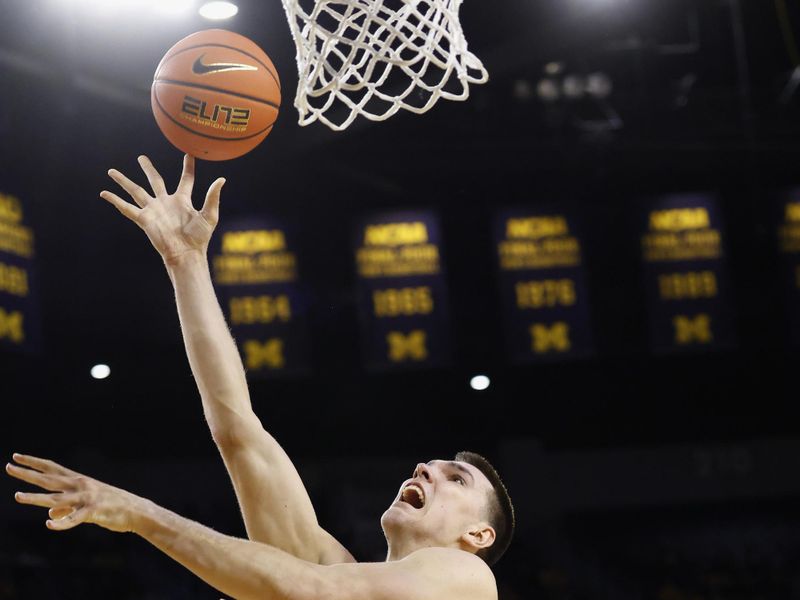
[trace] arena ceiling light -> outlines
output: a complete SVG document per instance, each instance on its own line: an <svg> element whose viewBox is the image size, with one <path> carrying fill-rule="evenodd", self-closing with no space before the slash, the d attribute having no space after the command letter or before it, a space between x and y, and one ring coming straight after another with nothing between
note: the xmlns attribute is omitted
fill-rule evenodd
<svg viewBox="0 0 800 600"><path fill-rule="evenodd" d="M490 385L490 380L488 376L484 375L477 375L472 377L470 381L470 385L473 390L480 391L486 390Z"/></svg>
<svg viewBox="0 0 800 600"><path fill-rule="evenodd" d="M105 364L97 364L92 367L90 371L91 376L95 379L101 380L110 376L111 370L109 366Z"/></svg>
<svg viewBox="0 0 800 600"><path fill-rule="evenodd" d="M221 20L228 19L234 16L238 13L238 9L237 5L231 2L223 1L214 1L210 2L207 2L200 7L199 14L206 19L215 20Z"/></svg>

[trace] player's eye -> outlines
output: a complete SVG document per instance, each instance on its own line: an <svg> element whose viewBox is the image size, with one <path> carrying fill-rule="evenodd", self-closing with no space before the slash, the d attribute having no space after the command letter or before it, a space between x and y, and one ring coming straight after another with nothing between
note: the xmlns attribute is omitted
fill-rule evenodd
<svg viewBox="0 0 800 600"><path fill-rule="evenodd" d="M455 481L461 485L465 485L465 480L459 475L453 475L452 477L451 475L451 480Z"/></svg>

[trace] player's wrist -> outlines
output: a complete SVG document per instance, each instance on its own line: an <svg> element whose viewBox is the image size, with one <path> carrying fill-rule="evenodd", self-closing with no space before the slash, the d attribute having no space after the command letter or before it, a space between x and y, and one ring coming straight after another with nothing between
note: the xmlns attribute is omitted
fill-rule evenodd
<svg viewBox="0 0 800 600"><path fill-rule="evenodd" d="M132 495L125 509L127 530L146 539L154 534L159 525L159 513L165 511L153 502L145 498Z"/></svg>
<svg viewBox="0 0 800 600"><path fill-rule="evenodd" d="M171 270L187 268L206 267L208 263L206 251L203 249L190 249L182 252L168 255L162 253L162 258L167 268Z"/></svg>

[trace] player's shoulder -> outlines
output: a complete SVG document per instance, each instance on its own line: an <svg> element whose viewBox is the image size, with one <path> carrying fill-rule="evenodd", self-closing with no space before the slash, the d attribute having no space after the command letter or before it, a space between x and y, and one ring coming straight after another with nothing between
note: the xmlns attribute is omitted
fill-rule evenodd
<svg viewBox="0 0 800 600"><path fill-rule="evenodd" d="M462 550L449 548L426 548L415 551L404 559L415 564L422 570L430 574L453 590L453 597L474 598L484 600L497 599L497 587L493 572L484 560L473 554Z"/></svg>

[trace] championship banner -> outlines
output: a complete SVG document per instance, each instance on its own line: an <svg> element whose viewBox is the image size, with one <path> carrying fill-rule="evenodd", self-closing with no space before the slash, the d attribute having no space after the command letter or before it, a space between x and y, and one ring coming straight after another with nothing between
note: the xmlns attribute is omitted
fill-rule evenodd
<svg viewBox="0 0 800 600"><path fill-rule="evenodd" d="M789 341L794 345L800 345L800 188L795 188L781 193L779 199L779 212L777 231L778 252L781 258L780 263L785 299L785 307L789 325Z"/></svg>
<svg viewBox="0 0 800 600"><path fill-rule="evenodd" d="M309 302L298 282L298 265L295 242L286 227L274 220L265 218L249 218L227 223L215 235L215 247L212 252L212 277L226 318L237 344L249 377L264 378L303 374L310 370L309 319Z"/></svg>
<svg viewBox="0 0 800 600"><path fill-rule="evenodd" d="M655 352L677 352L730 347L736 343L728 302L729 288L723 244L721 219L716 197L705 194L681 194L658 197L649 204L643 214L641 226L641 244L645 289L649 312L650 344Z"/></svg>
<svg viewBox="0 0 800 600"><path fill-rule="evenodd" d="M450 363L451 357L447 292L441 260L441 238L438 218L433 212L415 211L375 216L360 223L357 230L355 253L358 279L357 290L362 339L362 352L365 365L368 369L383 370L444 366Z"/></svg>
<svg viewBox="0 0 800 600"><path fill-rule="evenodd" d="M583 264L582 247L574 218L555 208L527 208L504 209L494 219L494 236L499 268L499 283L507 352L511 361L517 364L586 356L593 354L593 338L589 314L588 294Z"/></svg>
<svg viewBox="0 0 800 600"><path fill-rule="evenodd" d="M0 192L0 351L9 350L30 353L38 351L41 337L34 269L34 232L26 223L22 202L16 197Z"/></svg>

